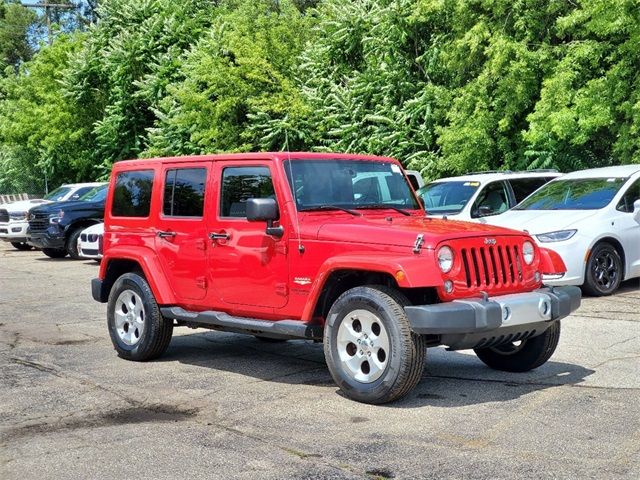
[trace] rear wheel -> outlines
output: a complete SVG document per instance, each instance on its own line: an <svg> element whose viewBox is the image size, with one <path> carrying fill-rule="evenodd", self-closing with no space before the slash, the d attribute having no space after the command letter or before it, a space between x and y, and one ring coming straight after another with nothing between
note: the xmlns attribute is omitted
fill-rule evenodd
<svg viewBox="0 0 640 480"><path fill-rule="evenodd" d="M332 306L327 318L324 335L324 345L325 357L332 376L344 394L350 398L364 403L379 404L389 402L403 397L417 385L423 372L426 347L423 337L412 332L404 308L409 302L398 292L383 286L352 288L340 296Z"/></svg>
<svg viewBox="0 0 640 480"><path fill-rule="evenodd" d="M592 250L586 265L585 280L583 287L588 294L596 296L606 296L615 292L618 288L622 280L623 269L620 255L616 249L610 244L605 242L597 245Z"/></svg>
<svg viewBox="0 0 640 480"><path fill-rule="evenodd" d="M473 349L480 360L493 369L512 372L525 372L536 368L547 362L555 351L559 341L560 333L560 321L555 321L543 334L520 342L512 342L494 347Z"/></svg>
<svg viewBox="0 0 640 480"><path fill-rule="evenodd" d="M61 249L43 248L42 251L45 255L51 258L62 258L66 257L67 253L66 249Z"/></svg>
<svg viewBox="0 0 640 480"><path fill-rule="evenodd" d="M32 248L32 246L25 242L11 242L11 244L15 249L23 251L31 250Z"/></svg>
<svg viewBox="0 0 640 480"><path fill-rule="evenodd" d="M173 329L173 321L163 317L147 282L142 276L134 273L127 273L118 278L111 289L107 307L107 316L109 333L113 344L119 356L128 360L141 361L151 360L163 354L169 346Z"/></svg>

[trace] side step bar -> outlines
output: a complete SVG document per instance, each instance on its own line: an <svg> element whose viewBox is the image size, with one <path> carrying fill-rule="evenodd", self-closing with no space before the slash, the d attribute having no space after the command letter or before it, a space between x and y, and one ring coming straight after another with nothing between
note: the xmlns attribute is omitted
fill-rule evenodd
<svg viewBox="0 0 640 480"><path fill-rule="evenodd" d="M323 327L319 325L311 325L298 320L289 320L271 321L242 317L235 317L223 312L212 311L192 312L179 307L161 307L161 312L164 317L177 320L191 327L202 327L237 333L263 336L272 338L291 339L307 339L320 340L323 336Z"/></svg>

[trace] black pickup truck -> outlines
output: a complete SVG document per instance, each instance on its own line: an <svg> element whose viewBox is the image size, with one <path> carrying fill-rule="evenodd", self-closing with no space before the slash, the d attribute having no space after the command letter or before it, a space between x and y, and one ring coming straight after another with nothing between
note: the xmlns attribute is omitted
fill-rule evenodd
<svg viewBox="0 0 640 480"><path fill-rule="evenodd" d="M80 234L87 227L102 221L104 214L105 203L107 192L107 184L94 188L76 201L56 202L33 208L29 211L29 229L27 233L27 242L31 245L41 249L44 254L52 258L63 258L68 254L72 258L76 259L80 258L77 245Z"/></svg>

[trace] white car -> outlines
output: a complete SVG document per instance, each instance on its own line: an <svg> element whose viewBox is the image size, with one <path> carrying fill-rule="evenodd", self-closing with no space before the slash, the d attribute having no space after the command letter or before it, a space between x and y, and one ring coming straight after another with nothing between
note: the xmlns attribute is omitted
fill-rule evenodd
<svg viewBox="0 0 640 480"><path fill-rule="evenodd" d="M27 242L27 230L28 226L27 215L30 208L41 204L62 201L77 200L83 195L99 185L103 185L104 183L95 182L91 183L66 184L59 187L45 196L43 199L34 199L14 202L6 204L0 205L0 240L11 243L17 250L28 250L32 248Z"/></svg>
<svg viewBox="0 0 640 480"><path fill-rule="evenodd" d="M83 230L78 238L78 252L80 257L85 258L99 260L102 258L103 248L104 223L97 223Z"/></svg>
<svg viewBox="0 0 640 480"><path fill-rule="evenodd" d="M554 170L533 170L521 172L500 171L473 173L462 176L445 178L434 181L419 189L417 193L424 203L427 216L436 216L445 217L457 220L474 221L481 223L490 223L489 217L502 213L514 206L547 182L562 175Z"/></svg>
<svg viewBox="0 0 640 480"><path fill-rule="evenodd" d="M531 234L540 246L552 249L559 253L567 267L565 275L544 276L544 283L551 285L579 285L592 295L609 295L617 289L621 281L640 277L640 164L579 171L567 174L545 185L508 212L491 218L491 224L524 230Z"/></svg>

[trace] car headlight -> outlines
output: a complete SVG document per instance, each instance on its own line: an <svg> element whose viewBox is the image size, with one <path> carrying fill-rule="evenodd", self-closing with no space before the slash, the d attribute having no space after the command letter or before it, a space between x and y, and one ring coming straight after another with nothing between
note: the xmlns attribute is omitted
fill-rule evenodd
<svg viewBox="0 0 640 480"><path fill-rule="evenodd" d="M50 224L59 224L59 223L62 219L64 216L64 210L63 212L62 210L55 214L52 214L49 216L49 220Z"/></svg>
<svg viewBox="0 0 640 480"><path fill-rule="evenodd" d="M9 218L12 220L25 220L27 217L27 212L25 211L21 212L10 212L9 214Z"/></svg>
<svg viewBox="0 0 640 480"><path fill-rule="evenodd" d="M526 241L523 243L522 250L523 258L526 264L529 265L533 262L535 254L535 250L533 245L530 241Z"/></svg>
<svg viewBox="0 0 640 480"><path fill-rule="evenodd" d="M442 246L437 252L437 259L439 267L443 273L448 273L452 269L453 265L453 261L454 257L453 252L450 247L446 246Z"/></svg>
<svg viewBox="0 0 640 480"><path fill-rule="evenodd" d="M570 230L564 230L549 232L547 233L537 234L536 237L539 241L544 243L564 241L569 239L573 237L577 231L575 228Z"/></svg>

